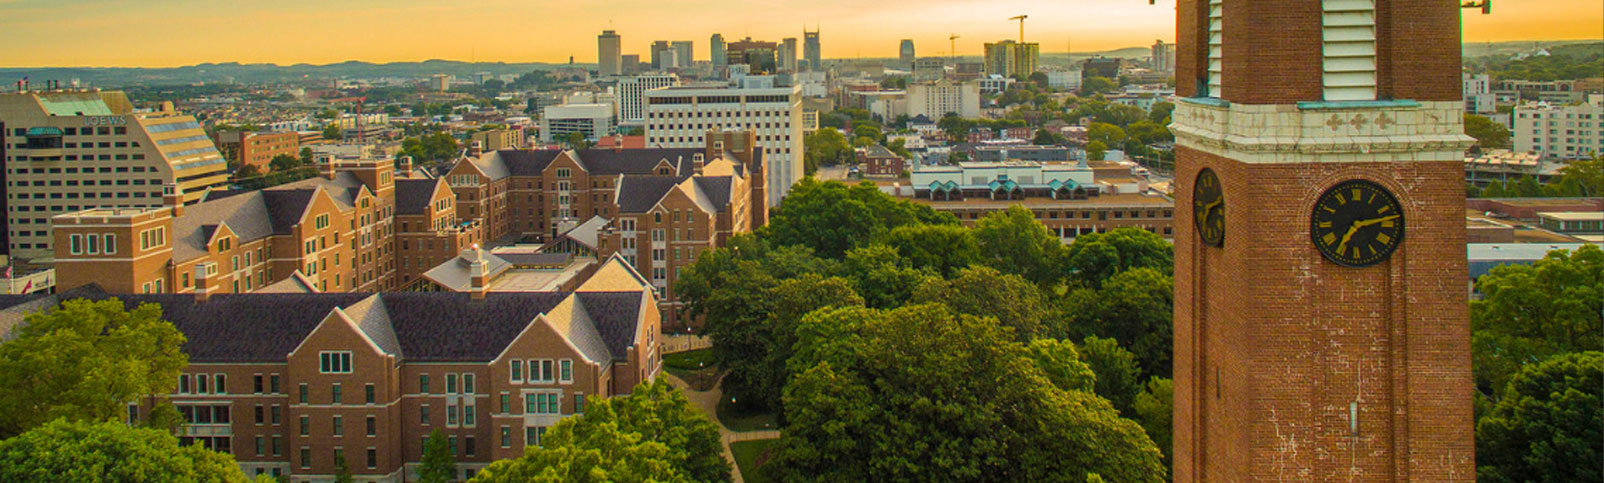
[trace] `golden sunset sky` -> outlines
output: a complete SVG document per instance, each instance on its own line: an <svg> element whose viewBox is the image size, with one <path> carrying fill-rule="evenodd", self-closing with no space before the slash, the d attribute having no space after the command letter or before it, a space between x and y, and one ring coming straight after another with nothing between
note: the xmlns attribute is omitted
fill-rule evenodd
<svg viewBox="0 0 1604 483"><path fill-rule="evenodd" d="M755 0L274 0L0 0L0 66L177 66L208 62L323 64L351 60L382 62L436 59L519 62L595 62L597 33L611 27L622 36L624 53L644 54L652 40L692 40L697 60L706 60L709 35L720 32L728 41L748 36L769 41L801 36L803 26L819 26L825 58L895 57L900 39L913 38L920 56L948 55L948 34L958 34L958 54L979 55L981 43L1018 37L1018 25L1007 18L1027 13L1026 40L1041 43L1043 52L1092 51L1148 46L1156 39L1173 40L1174 0L1161 0L1153 7L1143 0L821 0L799 1ZM1592 39L1604 38L1604 9L1597 0L1502 0L1489 16L1465 10L1464 36L1467 42Z"/></svg>

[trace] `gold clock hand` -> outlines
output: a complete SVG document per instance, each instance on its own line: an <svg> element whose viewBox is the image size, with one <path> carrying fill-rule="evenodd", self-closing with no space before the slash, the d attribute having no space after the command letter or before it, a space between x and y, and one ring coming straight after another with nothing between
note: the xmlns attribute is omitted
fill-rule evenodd
<svg viewBox="0 0 1604 483"><path fill-rule="evenodd" d="M1354 222L1353 227L1360 228L1380 223L1398 218L1400 215L1390 215L1390 216Z"/></svg>
<svg viewBox="0 0 1604 483"><path fill-rule="evenodd" d="M1341 239L1337 251L1339 254L1345 252L1345 245L1358 230L1361 226L1357 223L1354 223Z"/></svg>
<svg viewBox="0 0 1604 483"><path fill-rule="evenodd" d="M1206 213L1210 212L1215 207L1223 203L1223 200L1217 200L1211 203L1207 203L1202 210Z"/></svg>

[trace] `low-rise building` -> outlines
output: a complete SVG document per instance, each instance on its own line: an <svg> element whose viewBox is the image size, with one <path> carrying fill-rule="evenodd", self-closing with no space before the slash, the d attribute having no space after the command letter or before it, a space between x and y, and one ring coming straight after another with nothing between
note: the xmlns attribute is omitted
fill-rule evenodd
<svg viewBox="0 0 1604 483"><path fill-rule="evenodd" d="M1144 229L1167 238L1173 237L1174 200L1149 190L1146 171L1130 163L1060 164L1011 161L988 163L960 163L956 165L922 167L913 172L908 188L898 188L895 194L939 211L951 213L967 225L972 225L989 213L1020 205L1032 211L1039 222L1066 244L1081 234L1105 232L1113 228L1132 227Z"/></svg>
<svg viewBox="0 0 1604 483"><path fill-rule="evenodd" d="M481 131L472 134L470 143L477 143L482 151L492 151L504 149L520 149L526 147L527 138L522 129L497 129L493 130Z"/></svg>
<svg viewBox="0 0 1604 483"><path fill-rule="evenodd" d="M868 177L889 178L897 178L908 168L907 160L883 146L875 144L864 148L859 148L856 153L859 163L863 165L863 174Z"/></svg>
<svg viewBox="0 0 1604 483"><path fill-rule="evenodd" d="M1511 135L1515 151L1534 153L1546 160L1562 160L1585 159L1604 151L1604 95L1593 95L1585 103L1570 105L1541 103L1518 106L1514 112L1514 128Z"/></svg>
<svg viewBox="0 0 1604 483"><path fill-rule="evenodd" d="M612 133L616 126L612 104L595 103L591 104L567 104L545 107L541 122L540 141L544 143L564 140L570 133L580 133L585 139L593 142Z"/></svg>
<svg viewBox="0 0 1604 483"><path fill-rule="evenodd" d="M262 172L266 172L272 159L281 155L299 157L299 137L297 133L291 132L220 131L213 133L214 142L227 160L234 162L241 166L253 166Z"/></svg>
<svg viewBox="0 0 1604 483"><path fill-rule="evenodd" d="M181 348L189 360L168 400L184 419L179 441L230 454L247 475L269 474L295 481L329 481L342 458L358 481L416 481L426 437L435 429L445 433L459 473L454 478L467 479L493 461L521 456L527 447L538 446L545 431L565 417L584 413L588 402L630 392L637 384L653 380L660 370L659 317L651 289L639 280L621 283L613 276L606 287L584 286L561 292L222 293L109 295L92 285L57 295L0 296L0 320L17 321L26 313L48 308L68 299L119 300L130 309L153 302L186 339ZM127 412L130 424L149 417L155 399L130 403Z"/></svg>
<svg viewBox="0 0 1604 483"><path fill-rule="evenodd" d="M1604 211L1592 211L1588 212L1548 212L1538 213L1538 225L1544 229L1559 233L1571 235L1595 235L1604 233Z"/></svg>

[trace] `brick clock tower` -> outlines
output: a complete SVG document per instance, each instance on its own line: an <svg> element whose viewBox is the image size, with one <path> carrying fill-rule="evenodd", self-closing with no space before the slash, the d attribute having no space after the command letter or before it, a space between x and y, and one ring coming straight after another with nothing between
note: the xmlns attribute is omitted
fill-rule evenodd
<svg viewBox="0 0 1604 483"><path fill-rule="evenodd" d="M1462 127L1460 8L1453 0L1177 0L1177 104L1171 128L1177 139L1176 199L1174 476L1176 481L1290 480L1447 481L1475 479L1462 155L1471 142Z"/></svg>

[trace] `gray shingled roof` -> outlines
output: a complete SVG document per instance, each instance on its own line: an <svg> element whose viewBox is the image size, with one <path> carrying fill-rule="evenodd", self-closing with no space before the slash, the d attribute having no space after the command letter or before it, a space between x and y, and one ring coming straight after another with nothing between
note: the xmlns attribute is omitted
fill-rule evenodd
<svg viewBox="0 0 1604 483"><path fill-rule="evenodd" d="M627 349L633 345L638 335L636 326L642 302L643 292L579 292L578 297L585 307L598 332L614 359L621 359L627 356Z"/></svg>
<svg viewBox="0 0 1604 483"><path fill-rule="evenodd" d="M316 188L305 188L307 189L263 190L261 194L269 210L269 219L274 234L286 235L291 233L317 192Z"/></svg>
<svg viewBox="0 0 1604 483"><path fill-rule="evenodd" d="M240 244L265 238L275 233L268 203L262 192L253 192L202 203L185 208L185 215L173 218L174 243L173 258L175 262L187 261L204 255L207 251L207 242L217 225L226 223L239 239Z"/></svg>
<svg viewBox="0 0 1604 483"><path fill-rule="evenodd" d="M608 346L604 341L598 329L598 324L593 321L584 304L581 300L574 298L567 312L559 311L546 318L546 322L554 328L557 333L569 340L586 359L593 362L600 362L612 360Z"/></svg>
<svg viewBox="0 0 1604 483"><path fill-rule="evenodd" d="M711 203L717 208L717 212L727 212L732 195L732 176L713 176L711 177L694 177L697 186L708 198Z"/></svg>
<svg viewBox="0 0 1604 483"><path fill-rule="evenodd" d="M637 174L642 175L654 173L654 169L661 161L666 160L676 168L676 175L687 176L691 174L693 156L705 150L694 148L654 148L652 149L627 149L623 150L605 149L592 149L577 151L577 156L580 162L593 175Z"/></svg>
<svg viewBox="0 0 1604 483"><path fill-rule="evenodd" d="M643 213L649 210L654 206L676 185L684 178L674 176L656 176L626 175L621 177L617 189L617 202L620 213Z"/></svg>
<svg viewBox="0 0 1604 483"><path fill-rule="evenodd" d="M395 186L395 209L397 214L408 215L426 214L429 209L429 205L437 185L441 181L438 179L397 179Z"/></svg>
<svg viewBox="0 0 1604 483"><path fill-rule="evenodd" d="M488 178L492 180L498 180L506 178L510 175L509 167L497 156L481 156L467 159L474 165Z"/></svg>
<svg viewBox="0 0 1604 483"><path fill-rule="evenodd" d="M546 168L562 151L553 149L543 150L499 150L495 152L512 176L539 176Z"/></svg>
<svg viewBox="0 0 1604 483"><path fill-rule="evenodd" d="M399 357L403 356L384 303L380 303L380 298L377 293L342 310L356 323L359 329L383 352Z"/></svg>

